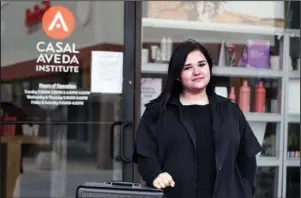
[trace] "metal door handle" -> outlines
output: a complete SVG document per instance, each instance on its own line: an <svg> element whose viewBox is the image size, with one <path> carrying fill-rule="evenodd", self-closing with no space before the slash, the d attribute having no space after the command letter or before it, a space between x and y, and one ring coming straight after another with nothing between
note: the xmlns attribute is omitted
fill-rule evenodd
<svg viewBox="0 0 301 198"><path fill-rule="evenodd" d="M132 161L131 157L130 159L126 158L123 152L124 140L124 128L131 125L133 123L131 122L125 122L127 123L123 123L121 126L120 135L120 158L123 162L127 163Z"/></svg>
<svg viewBox="0 0 301 198"><path fill-rule="evenodd" d="M117 121L113 123L110 128L110 141L111 139L110 147L110 155L112 159L118 160L118 159L114 157L114 134L116 126L118 126L122 124L122 122L121 121Z"/></svg>
<svg viewBox="0 0 301 198"><path fill-rule="evenodd" d="M111 158L117 160L115 161L129 162L133 161L131 159L127 159L124 154L123 151L124 146L123 142L124 138L124 128L132 124L132 122L119 121L115 121L111 126L110 132L111 134L111 147L110 152ZM118 126L120 126L120 134L119 149L119 153L115 158L114 153L114 136L115 128Z"/></svg>

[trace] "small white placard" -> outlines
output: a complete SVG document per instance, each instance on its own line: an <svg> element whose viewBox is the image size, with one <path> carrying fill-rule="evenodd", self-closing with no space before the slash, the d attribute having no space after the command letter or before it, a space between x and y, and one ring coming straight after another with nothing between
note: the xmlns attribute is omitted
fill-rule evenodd
<svg viewBox="0 0 301 198"><path fill-rule="evenodd" d="M160 78L142 78L141 81L141 117L145 109L145 104L146 104L160 95L162 87L162 79Z"/></svg>
<svg viewBox="0 0 301 198"><path fill-rule="evenodd" d="M92 51L91 66L91 92L94 93L99 93L118 94L122 93L123 71L123 53L121 52L96 51L95 51Z"/></svg>

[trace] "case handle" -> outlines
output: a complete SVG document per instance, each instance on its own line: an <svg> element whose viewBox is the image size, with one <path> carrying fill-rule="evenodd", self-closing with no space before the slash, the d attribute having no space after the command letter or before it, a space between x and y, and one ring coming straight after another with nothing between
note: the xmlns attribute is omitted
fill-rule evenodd
<svg viewBox="0 0 301 198"><path fill-rule="evenodd" d="M127 182L119 181L111 181L109 182L105 182L106 184L111 185L121 186L132 187L141 187L142 185L138 183Z"/></svg>

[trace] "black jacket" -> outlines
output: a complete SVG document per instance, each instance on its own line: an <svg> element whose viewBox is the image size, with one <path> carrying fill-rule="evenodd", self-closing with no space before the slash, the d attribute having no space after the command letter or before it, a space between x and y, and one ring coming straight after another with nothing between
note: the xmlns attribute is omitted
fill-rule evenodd
<svg viewBox="0 0 301 198"><path fill-rule="evenodd" d="M147 184L152 186L153 181L161 172L167 172L173 177L175 184L174 188L168 187L164 189L165 195L169 198L195 198L197 161L196 160L196 134L190 119L181 111L179 98L173 98L168 104L166 110L155 119L155 115L151 112L159 106L159 102L152 102L146 106L146 110L141 118L136 137L133 159L138 165L138 169L143 179ZM255 190L254 183L256 171L256 154L261 151L261 147L239 107L227 99L217 95L209 97L213 119L213 130L215 141L215 156L217 173L213 195L213 198L251 198L254 194Z"/></svg>

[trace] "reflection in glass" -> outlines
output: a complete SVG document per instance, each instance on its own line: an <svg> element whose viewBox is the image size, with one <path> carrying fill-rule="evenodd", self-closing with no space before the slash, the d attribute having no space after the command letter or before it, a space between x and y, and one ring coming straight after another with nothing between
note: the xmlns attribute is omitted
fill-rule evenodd
<svg viewBox="0 0 301 198"><path fill-rule="evenodd" d="M10 103L17 106L23 110L27 115L27 120L21 119L18 121L28 121L28 119L44 122L45 121L58 122L98 122L100 118L98 111L91 111L94 109L100 109L101 101L105 100L109 97L112 102L117 102L120 100L119 96L115 95L110 96L102 94L103 95L92 93L90 93L90 86L86 83L91 79L87 79L86 75L90 76L90 70L82 71L78 74L71 74L67 76L61 76L59 75L23 81L11 82L7 82L1 85L1 101ZM25 94L25 90L37 90L40 83L43 84L76 84L77 86L76 92L77 91L88 93L80 96L87 96L87 99L83 99L83 105L40 105L32 104L30 99L28 97L29 94ZM55 96L60 97L60 95L52 95Z"/></svg>
<svg viewBox="0 0 301 198"><path fill-rule="evenodd" d="M21 152L25 154L22 161L23 172L16 183L16 188L21 197L51 197L74 196L77 186L88 181L100 182L109 181L113 178L117 180L121 180L121 168L120 163L114 160L110 154L111 152L116 153L116 144L112 145L110 127L113 122L103 122L103 123L91 125L87 124L47 125L42 125L40 131L49 131L52 135L50 141L47 137L40 135L39 138L40 143L31 145L30 149L25 151L23 147ZM115 135L113 141L115 141L119 138ZM10 157L13 157L15 153L10 153ZM10 171L14 171L12 168Z"/></svg>
<svg viewBox="0 0 301 198"><path fill-rule="evenodd" d="M288 135L287 156L288 159L300 159L300 124L296 123L293 124L291 123L288 128Z"/></svg>
<svg viewBox="0 0 301 198"><path fill-rule="evenodd" d="M87 181L102 181L115 179L121 180L121 164L112 159L110 150L116 151L117 142L112 146L110 127L113 122L119 120L119 111L120 95L96 93L90 94L91 58L91 51L103 51L122 52L124 47L124 26L124 1L101 2L91 1L80 2L74 1L63 1L51 2L55 5L65 7L77 18L75 28L71 35L64 40L53 40L44 33L39 19L33 28L37 31L27 33L28 26L24 26L24 17L15 17L16 13L23 13L28 9L41 5L28 1L20 3L9 3L1 11L1 19L6 23L1 46L1 93L0 97L1 107L6 103L5 113L10 114L1 121L13 120L15 116L20 124L10 124L17 127L16 133L12 133L11 126L1 127L0 132L5 132L0 136L19 135L22 142L26 140L33 144L29 150L22 149L22 166L24 171L21 175L15 191L22 197L60 197L69 196L74 197L76 186ZM41 41L54 44L60 42L76 46L76 50L80 52L77 56L79 69L79 73L45 72L36 70L37 60L40 54L36 44ZM44 97L35 95L34 91L56 84L71 86L66 91L74 91L74 95L70 95L71 99L66 99L59 105L52 105L38 104L43 101L49 101L46 97L60 102L63 94L45 93ZM52 65L69 65L62 59L56 60L48 61ZM26 115L17 117L12 111L18 108ZM47 58L70 54L58 52L53 56L50 52ZM84 103L73 103L73 105L66 105L70 100ZM6 170L5 174L9 174L12 170ZM111 19L109 25L105 19ZM118 140L118 136L114 136L114 141ZM13 152L7 156L15 156ZM10 105L16 108L8 107Z"/></svg>
<svg viewBox="0 0 301 198"><path fill-rule="evenodd" d="M296 71L296 70L300 71L300 37L290 37L290 58L289 60L291 64L289 66L289 70L293 70Z"/></svg>
<svg viewBox="0 0 301 198"><path fill-rule="evenodd" d="M262 145L262 149L261 156L264 157L276 157L277 155L277 135L278 134L280 133L277 133L277 123L267 123L266 125L263 142ZM255 132L256 134L256 131Z"/></svg>
<svg viewBox="0 0 301 198"><path fill-rule="evenodd" d="M296 167L296 168L289 167L288 169L287 167L287 180L286 178L287 183L287 187L286 192L287 192L286 197L289 198L300 198L300 167Z"/></svg>
<svg viewBox="0 0 301 198"><path fill-rule="evenodd" d="M256 178L256 193L254 197L257 198L273 198L277 197L277 191L278 187L277 180L278 182L277 176L278 168L272 167L260 167L259 169L258 167Z"/></svg>

